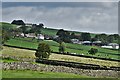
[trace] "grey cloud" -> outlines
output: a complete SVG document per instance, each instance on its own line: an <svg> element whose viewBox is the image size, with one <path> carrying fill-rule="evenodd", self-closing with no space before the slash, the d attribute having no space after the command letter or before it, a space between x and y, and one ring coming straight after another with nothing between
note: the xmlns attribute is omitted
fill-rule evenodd
<svg viewBox="0 0 120 80"><path fill-rule="evenodd" d="M23 19L27 22L38 23L43 22L47 27L58 28L58 29L62 28L70 30L81 31L99 32L114 33L118 33L118 15L116 3L111 3L109 4L105 3L100 4L106 6L107 6L108 9L103 8L103 6L99 7L87 7L87 8L83 6L84 7L67 7L61 6L52 8L48 8L43 6L36 7L38 6L25 6L9 7L3 8L3 21L7 21L10 22L14 19ZM94 4L94 6L96 5L98 4Z"/></svg>
<svg viewBox="0 0 120 80"><path fill-rule="evenodd" d="M120 0L3 0L3 2L105 2L108 1L106 2L111 1L114 2L112 1L117 2Z"/></svg>

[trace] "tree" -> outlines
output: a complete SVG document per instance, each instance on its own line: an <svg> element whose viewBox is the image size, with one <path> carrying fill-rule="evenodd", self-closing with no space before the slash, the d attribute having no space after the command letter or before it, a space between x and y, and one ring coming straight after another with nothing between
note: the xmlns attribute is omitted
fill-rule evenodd
<svg viewBox="0 0 120 80"><path fill-rule="evenodd" d="M19 28L14 28L16 29L12 29L12 32L11 30L13 37L14 38L23 31Z"/></svg>
<svg viewBox="0 0 120 80"><path fill-rule="evenodd" d="M102 41L103 44L107 44L108 43L107 38L108 36L107 35L103 33L104 34L99 34L95 36L96 39Z"/></svg>
<svg viewBox="0 0 120 80"><path fill-rule="evenodd" d="M58 35L60 40L65 42L69 42L67 43L71 42L70 37L70 32L66 31L62 29L59 29L61 30L57 30L59 31L55 34Z"/></svg>
<svg viewBox="0 0 120 80"><path fill-rule="evenodd" d="M60 53L64 53L65 51L65 47L64 42L60 42L59 45L60 43L59 47L59 51Z"/></svg>
<svg viewBox="0 0 120 80"><path fill-rule="evenodd" d="M8 31L4 30L2 30L2 44L5 42L10 39L11 35L12 34Z"/></svg>
<svg viewBox="0 0 120 80"><path fill-rule="evenodd" d="M34 31L36 36L38 35L36 34L41 34L41 29L42 29L44 25L41 23L39 25L35 25L37 26L33 28Z"/></svg>
<svg viewBox="0 0 120 80"><path fill-rule="evenodd" d="M109 35L107 38L107 41L110 43L112 43L114 39L114 36L113 35Z"/></svg>
<svg viewBox="0 0 120 80"><path fill-rule="evenodd" d="M120 36L118 35L120 34L113 34L115 40L118 40Z"/></svg>
<svg viewBox="0 0 120 80"><path fill-rule="evenodd" d="M92 48L88 51L88 53L93 55L97 53L98 51L98 49Z"/></svg>
<svg viewBox="0 0 120 80"><path fill-rule="evenodd" d="M59 31L55 34L58 35L60 37L64 37L65 35L65 31L62 29L58 30Z"/></svg>
<svg viewBox="0 0 120 80"><path fill-rule="evenodd" d="M19 28L22 30L22 31L24 35L25 38L25 34L27 30L27 26L23 25Z"/></svg>
<svg viewBox="0 0 120 80"><path fill-rule="evenodd" d="M83 41L90 41L91 39L90 33L81 33L81 37Z"/></svg>
<svg viewBox="0 0 120 80"><path fill-rule="evenodd" d="M107 35L105 34L100 34L100 40L101 40L103 44L107 44L108 43L107 40Z"/></svg>
<svg viewBox="0 0 120 80"><path fill-rule="evenodd" d="M35 56L39 58L40 59L48 59L50 55L51 51L50 46L48 44L44 43L40 43L38 46L37 50L36 51Z"/></svg>
<svg viewBox="0 0 120 80"><path fill-rule="evenodd" d="M75 39L76 37L74 32L72 32L70 36L71 36L71 39Z"/></svg>

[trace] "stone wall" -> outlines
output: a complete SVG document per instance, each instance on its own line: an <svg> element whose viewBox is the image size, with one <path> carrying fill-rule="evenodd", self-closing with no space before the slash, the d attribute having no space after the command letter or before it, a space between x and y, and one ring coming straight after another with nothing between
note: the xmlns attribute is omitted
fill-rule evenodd
<svg viewBox="0 0 120 80"><path fill-rule="evenodd" d="M57 66L49 65L39 64L35 64L28 62L12 62L8 63L3 63L2 66L3 70L29 70L42 71L53 72L57 72L72 73L82 75L90 76L95 77L116 77L117 79L118 75L119 77L120 71L106 70L89 70L76 68L61 66Z"/></svg>

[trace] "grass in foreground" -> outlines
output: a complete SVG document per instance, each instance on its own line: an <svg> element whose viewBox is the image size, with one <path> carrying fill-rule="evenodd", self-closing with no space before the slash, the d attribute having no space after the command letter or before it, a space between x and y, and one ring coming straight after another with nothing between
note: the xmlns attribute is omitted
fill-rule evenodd
<svg viewBox="0 0 120 80"><path fill-rule="evenodd" d="M83 75L79 75L70 73L65 73L51 72L42 72L27 70L6 70L8 71L4 70L6 71L2 71L2 78L9 78L7 79L12 78L41 78L39 79L43 78L47 78L48 80L48 78L52 80L56 79L55 80L57 79L55 78L63 78L63 80L67 80L68 77L68 80L73 80L79 78L77 79L84 80L120 80L119 78L104 78L92 77Z"/></svg>
<svg viewBox="0 0 120 80"><path fill-rule="evenodd" d="M87 76L83 76L70 73L62 73L54 72L56 73L50 72L40 72L36 71L24 70L5 70L3 71L2 72L2 77L5 78L90 78Z"/></svg>

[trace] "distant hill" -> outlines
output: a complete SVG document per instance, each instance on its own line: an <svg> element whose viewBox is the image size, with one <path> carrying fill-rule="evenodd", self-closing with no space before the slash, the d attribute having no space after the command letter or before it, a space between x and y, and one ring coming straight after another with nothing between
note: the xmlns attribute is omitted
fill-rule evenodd
<svg viewBox="0 0 120 80"><path fill-rule="evenodd" d="M9 23L4 22L0 22L0 28L3 27L1 28L7 29L12 28L16 28L17 26L18 25L14 25Z"/></svg>
<svg viewBox="0 0 120 80"><path fill-rule="evenodd" d="M58 29L47 28L43 28L41 32L44 34L52 36L55 36L58 30ZM69 32L72 33L73 32L77 35L79 35L84 32L71 31L67 30L64 30ZM91 37L93 37L97 34L90 33Z"/></svg>
<svg viewBox="0 0 120 80"><path fill-rule="evenodd" d="M51 36L55 36L56 34L59 29L47 28L42 28L41 32L43 32L41 33L47 35ZM5 22L0 22L0 27L7 29L12 28L16 28L18 26L16 25ZM84 32L72 31L68 30L64 30L69 32L72 33L73 32L77 35L79 35ZM90 33L91 37L93 37L97 34L94 33Z"/></svg>

